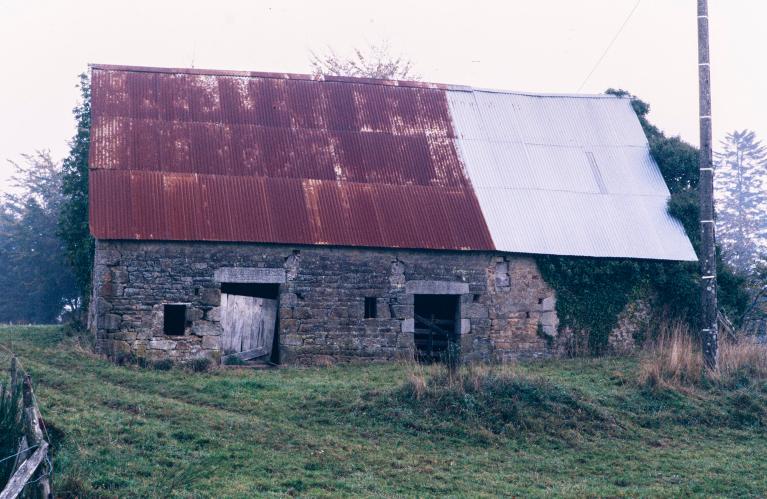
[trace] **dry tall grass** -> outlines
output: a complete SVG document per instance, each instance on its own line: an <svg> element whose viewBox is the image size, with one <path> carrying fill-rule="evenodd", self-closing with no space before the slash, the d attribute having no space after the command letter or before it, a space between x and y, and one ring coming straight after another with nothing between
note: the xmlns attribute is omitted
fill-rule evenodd
<svg viewBox="0 0 767 499"><path fill-rule="evenodd" d="M731 384L736 378L747 378L752 381L767 380L767 345L757 343L751 337L743 336L736 342L726 340L720 341L718 367L715 371L706 368L699 342L693 337L686 325L678 324L662 325L658 335L646 344L641 356L639 375L639 384L649 387L664 387L684 390L699 386L704 380L723 385Z"/></svg>
<svg viewBox="0 0 767 499"><path fill-rule="evenodd" d="M479 390L482 384L490 376L498 376L506 378L510 378L518 375L513 364L491 366L483 364L468 364L452 372L446 365L440 363L430 364L423 364L413 358L400 361L407 375L405 385L418 401L435 388L463 391L468 387Z"/></svg>
<svg viewBox="0 0 767 499"><path fill-rule="evenodd" d="M756 342L752 336L744 336L737 343L727 342L720 342L718 364L718 371L710 373L713 379L729 383L741 377L747 377L753 380L767 380L767 345Z"/></svg>
<svg viewBox="0 0 767 499"><path fill-rule="evenodd" d="M651 387L683 388L698 385L702 379L704 364L701 350L693 340L687 327L681 324L663 324L656 338L648 342L645 346L641 356L639 375L639 381L641 385Z"/></svg>

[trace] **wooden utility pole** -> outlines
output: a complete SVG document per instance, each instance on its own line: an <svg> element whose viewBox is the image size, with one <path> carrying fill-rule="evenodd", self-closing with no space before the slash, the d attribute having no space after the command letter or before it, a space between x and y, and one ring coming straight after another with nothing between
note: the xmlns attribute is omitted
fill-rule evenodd
<svg viewBox="0 0 767 499"><path fill-rule="evenodd" d="M698 34L700 148L699 163L700 228L701 238L700 264L701 280L701 335L704 358L708 367L713 369L717 368L718 346L716 256L713 185L712 132L710 77L708 0L698 0L697 18Z"/></svg>

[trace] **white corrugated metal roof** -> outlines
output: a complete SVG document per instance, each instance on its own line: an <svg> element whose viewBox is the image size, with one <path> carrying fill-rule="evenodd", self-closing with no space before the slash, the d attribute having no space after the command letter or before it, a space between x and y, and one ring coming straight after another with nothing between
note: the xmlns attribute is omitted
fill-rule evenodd
<svg viewBox="0 0 767 499"><path fill-rule="evenodd" d="M623 257L693 261L697 259L691 244L679 222L668 215L666 207L669 192L651 155L645 135L628 99L600 96L547 96L464 89L454 89L447 92L457 139L457 146L473 185L496 248L500 251L602 257Z"/></svg>

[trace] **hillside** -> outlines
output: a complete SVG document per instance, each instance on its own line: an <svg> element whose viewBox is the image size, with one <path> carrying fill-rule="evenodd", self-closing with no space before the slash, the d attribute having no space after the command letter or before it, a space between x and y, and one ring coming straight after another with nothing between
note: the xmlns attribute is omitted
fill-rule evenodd
<svg viewBox="0 0 767 499"><path fill-rule="evenodd" d="M442 372L405 365L346 366L316 369L286 368L272 371L228 370L200 374L178 369L167 371L116 366L92 356L55 327L0 327L0 344L13 347L34 379L41 409L55 444L55 490L64 495L127 497L240 497L257 495L364 496L421 495L493 496L497 495L632 496L761 496L767 492L767 436L767 385L746 384L733 391L653 391L636 387L636 359L583 359L525 364L500 373L467 373L462 388L442 389L448 381Z"/></svg>

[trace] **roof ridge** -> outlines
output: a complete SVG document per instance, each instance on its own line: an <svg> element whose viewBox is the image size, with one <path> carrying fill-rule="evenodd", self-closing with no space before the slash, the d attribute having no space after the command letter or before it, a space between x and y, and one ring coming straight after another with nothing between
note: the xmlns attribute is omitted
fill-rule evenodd
<svg viewBox="0 0 767 499"><path fill-rule="evenodd" d="M148 66L115 65L95 63L89 64L90 69L120 71L177 74L186 74L208 76L227 76L236 77L281 79L326 82L355 83L373 85L433 89L456 91L495 93L535 97L594 98L625 99L628 97L621 97L609 94L578 94L519 91L453 84L407 80L379 79L360 77L334 76L317 76L309 74L282 72L269 72L183 68L154 67Z"/></svg>
<svg viewBox="0 0 767 499"><path fill-rule="evenodd" d="M447 89L448 85L444 84L405 80L376 79L372 78L337 76L317 76L309 74L282 72L266 72L234 70L224 70L189 68L178 68L120 65L116 65L92 63L88 66L93 69L120 71L179 74L260 78L283 79L314 81L357 83L386 86L401 86L422 88Z"/></svg>

